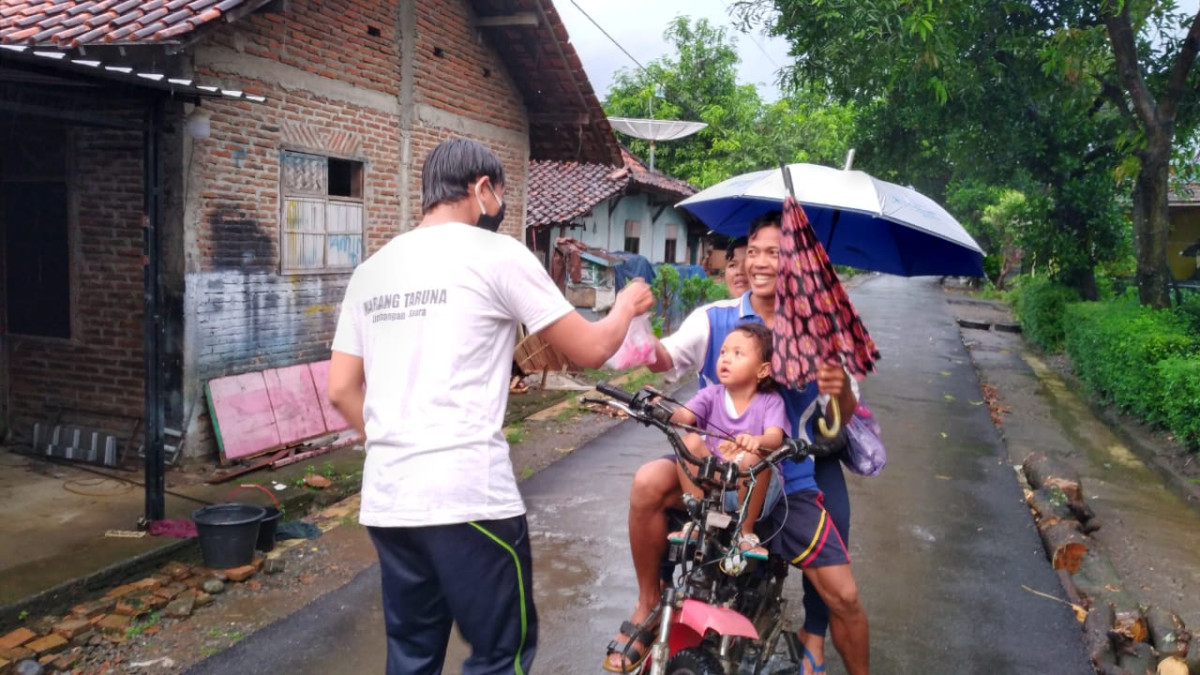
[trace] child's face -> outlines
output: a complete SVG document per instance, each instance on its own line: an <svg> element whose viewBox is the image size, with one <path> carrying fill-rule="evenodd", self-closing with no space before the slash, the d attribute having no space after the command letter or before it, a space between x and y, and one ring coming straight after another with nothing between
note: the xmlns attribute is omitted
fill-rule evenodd
<svg viewBox="0 0 1200 675"><path fill-rule="evenodd" d="M727 386L741 386L757 382L768 375L769 365L761 359L761 347L755 338L739 330L735 330L730 333L723 342L717 363L717 375L720 382Z"/></svg>

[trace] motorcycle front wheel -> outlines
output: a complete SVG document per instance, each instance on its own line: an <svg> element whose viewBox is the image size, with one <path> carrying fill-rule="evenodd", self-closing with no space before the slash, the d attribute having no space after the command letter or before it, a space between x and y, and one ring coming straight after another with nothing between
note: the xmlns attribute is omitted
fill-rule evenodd
<svg viewBox="0 0 1200 675"><path fill-rule="evenodd" d="M666 671L667 675L724 675L724 670L718 658L710 652L701 649L689 648L677 652L667 663Z"/></svg>

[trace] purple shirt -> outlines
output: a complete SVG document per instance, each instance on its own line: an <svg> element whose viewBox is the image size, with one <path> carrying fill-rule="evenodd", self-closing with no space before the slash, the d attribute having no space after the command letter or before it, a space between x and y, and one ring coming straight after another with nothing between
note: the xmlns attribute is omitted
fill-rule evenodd
<svg viewBox="0 0 1200 675"><path fill-rule="evenodd" d="M740 416L734 413L732 404L723 384L715 384L702 389L686 405L696 416L698 427L732 437L745 433L757 436L763 435L768 428L775 427L786 433L790 427L783 398L776 392L758 392ZM704 440L711 453L721 459L725 459L717 449L722 439L707 435Z"/></svg>

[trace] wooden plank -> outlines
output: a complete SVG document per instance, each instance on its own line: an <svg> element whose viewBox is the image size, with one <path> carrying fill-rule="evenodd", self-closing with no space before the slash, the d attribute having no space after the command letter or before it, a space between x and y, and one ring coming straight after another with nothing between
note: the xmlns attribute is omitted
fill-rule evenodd
<svg viewBox="0 0 1200 675"><path fill-rule="evenodd" d="M288 445L325 433L325 424L313 379L307 364L263 371L266 388L274 414L280 443Z"/></svg>
<svg viewBox="0 0 1200 675"><path fill-rule="evenodd" d="M328 377L330 361L321 361L308 364L311 375L315 388L326 431L333 432L342 431L349 428L349 424L330 402L328 395Z"/></svg>
<svg viewBox="0 0 1200 675"><path fill-rule="evenodd" d="M207 386L210 408L223 464L255 455L282 445L263 374L256 372L210 380Z"/></svg>

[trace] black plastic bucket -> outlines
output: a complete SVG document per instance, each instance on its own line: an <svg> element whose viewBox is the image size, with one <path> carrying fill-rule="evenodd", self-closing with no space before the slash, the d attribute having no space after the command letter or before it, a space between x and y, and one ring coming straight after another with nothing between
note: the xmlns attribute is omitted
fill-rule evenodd
<svg viewBox="0 0 1200 675"><path fill-rule="evenodd" d="M265 516L261 522L256 545L257 550L264 553L272 551L275 547L276 541L277 526L282 516L282 511L274 507L265 507Z"/></svg>
<svg viewBox="0 0 1200 675"><path fill-rule="evenodd" d="M266 509L255 505L236 503L210 505L193 512L192 518L196 526L203 559L206 566L215 569L226 569L250 564L253 560L261 522L266 514Z"/></svg>

